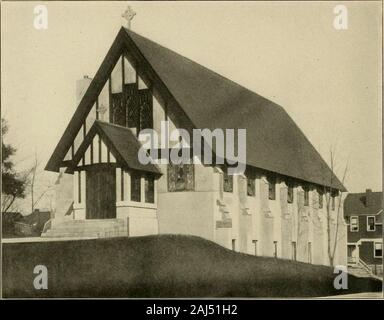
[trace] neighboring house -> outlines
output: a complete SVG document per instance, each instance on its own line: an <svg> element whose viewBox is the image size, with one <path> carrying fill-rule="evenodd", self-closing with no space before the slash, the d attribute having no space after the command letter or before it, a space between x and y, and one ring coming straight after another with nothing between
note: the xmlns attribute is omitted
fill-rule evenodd
<svg viewBox="0 0 384 320"><path fill-rule="evenodd" d="M10 237L15 237L16 235L16 231L15 224L18 222L22 221L23 217L23 215L19 212L3 212L2 215L2 236L3 238Z"/></svg>
<svg viewBox="0 0 384 320"><path fill-rule="evenodd" d="M34 212L28 215L24 216L20 213L11 212L3 213L3 219L2 223L3 227L3 237L17 237L36 236L40 236L42 232L43 228L45 224L50 218L50 212L46 210L40 211L39 209L35 209Z"/></svg>
<svg viewBox="0 0 384 320"><path fill-rule="evenodd" d="M291 259L318 264L329 264L327 245L338 225L337 246L335 264L346 264L346 228L342 214L336 215L337 207L343 208L340 193L346 190L316 150L282 107L198 64L125 28L121 29L94 78L85 77L78 82L77 91L78 106L45 169L61 173L56 185L56 211L49 230L42 235L48 237L87 237L136 236L161 233L190 234L206 238L234 250L251 254ZM137 136L141 129L151 128L159 133L164 120L169 122L169 133L175 128L183 128L190 132L194 128L222 129L243 128L247 129L247 167L243 175L228 175L226 165L180 164L143 164L138 161L138 151L141 146ZM327 214L326 199L331 199L330 215ZM162 144L155 147L168 151ZM328 227L327 216L332 220Z"/></svg>
<svg viewBox="0 0 384 320"><path fill-rule="evenodd" d="M51 217L51 212L48 210L43 210L35 209L30 215L24 216L23 220L22 222L32 227L32 230L33 234L38 235L40 236L43 230L43 228L45 224Z"/></svg>
<svg viewBox="0 0 384 320"><path fill-rule="evenodd" d="M344 213L345 219L348 225L348 263L352 265L356 264L360 261L369 266L372 271L377 274L383 274L383 207L383 192L373 192L368 188L365 193L352 193L347 195L344 204Z"/></svg>

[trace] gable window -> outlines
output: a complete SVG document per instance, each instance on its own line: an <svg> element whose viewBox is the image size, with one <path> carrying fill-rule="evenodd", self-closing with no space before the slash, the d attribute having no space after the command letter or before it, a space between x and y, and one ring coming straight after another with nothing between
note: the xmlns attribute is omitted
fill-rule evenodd
<svg viewBox="0 0 384 320"><path fill-rule="evenodd" d="M359 223L358 216L351 216L350 219L350 231L353 232L358 232L359 230Z"/></svg>
<svg viewBox="0 0 384 320"><path fill-rule="evenodd" d="M304 206L309 206L309 189L310 188L306 187L304 189Z"/></svg>
<svg viewBox="0 0 384 320"><path fill-rule="evenodd" d="M288 183L287 194L287 202L289 203L293 203L294 197L293 189L293 185L292 183Z"/></svg>
<svg viewBox="0 0 384 320"><path fill-rule="evenodd" d="M194 191L194 164L171 164L171 162L168 166L168 192L183 191Z"/></svg>
<svg viewBox="0 0 384 320"><path fill-rule="evenodd" d="M275 200L276 198L276 179L273 177L268 177L268 181L269 195L269 199L271 200Z"/></svg>
<svg viewBox="0 0 384 320"><path fill-rule="evenodd" d="M230 175L226 172L224 172L224 183L223 188L224 192L233 192L233 175Z"/></svg>
<svg viewBox="0 0 384 320"><path fill-rule="evenodd" d="M132 173L131 176L131 200L136 202L140 202L141 200L141 178L140 174L136 173Z"/></svg>
<svg viewBox="0 0 384 320"><path fill-rule="evenodd" d="M247 177L247 195L250 196L255 196L255 179L250 177Z"/></svg>
<svg viewBox="0 0 384 320"><path fill-rule="evenodd" d="M367 219L367 231L371 232L374 231L375 231L375 216L368 216Z"/></svg>
<svg viewBox="0 0 384 320"><path fill-rule="evenodd" d="M150 203L154 203L154 177L152 176L146 176L145 179L145 202Z"/></svg>
<svg viewBox="0 0 384 320"><path fill-rule="evenodd" d="M374 245L374 257L377 258L382 258L383 254L382 253L382 242L375 242Z"/></svg>

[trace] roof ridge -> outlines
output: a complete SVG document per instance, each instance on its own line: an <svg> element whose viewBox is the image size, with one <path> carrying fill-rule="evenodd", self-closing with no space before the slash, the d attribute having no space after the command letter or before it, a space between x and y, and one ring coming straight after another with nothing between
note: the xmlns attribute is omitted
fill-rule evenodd
<svg viewBox="0 0 384 320"><path fill-rule="evenodd" d="M249 88L248 88L225 76L216 71L209 68L176 51L176 50L171 49L142 35L124 27L122 27L130 36L130 32L131 33L148 41L160 47L165 50L166 50L183 58L203 69L209 72L213 73L219 77L245 90L249 91L249 93L255 94L261 98L276 105L285 110L282 106L272 100L265 97Z"/></svg>

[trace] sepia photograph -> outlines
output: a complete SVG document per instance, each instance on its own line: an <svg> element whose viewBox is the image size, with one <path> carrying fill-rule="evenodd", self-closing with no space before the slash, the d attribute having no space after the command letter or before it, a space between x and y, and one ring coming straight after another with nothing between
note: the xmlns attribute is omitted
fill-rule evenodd
<svg viewBox="0 0 384 320"><path fill-rule="evenodd" d="M383 1L1 1L1 135L2 139L1 216L1 299L155 299L145 306L145 316L167 315L172 317L238 315L236 301L224 303L228 299L323 299L383 299L382 81L383 23ZM215 307L202 304L186 308L156 305L156 299L189 299L218 299L221 304Z"/></svg>

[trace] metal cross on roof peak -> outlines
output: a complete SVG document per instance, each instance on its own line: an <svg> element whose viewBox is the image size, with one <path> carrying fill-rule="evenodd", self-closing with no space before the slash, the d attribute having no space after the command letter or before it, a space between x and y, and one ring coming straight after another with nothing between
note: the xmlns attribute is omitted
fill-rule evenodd
<svg viewBox="0 0 384 320"><path fill-rule="evenodd" d="M126 10L123 12L122 16L126 21L127 19L127 23L126 27L129 29L131 29L131 22L136 14L136 13L129 5Z"/></svg>

